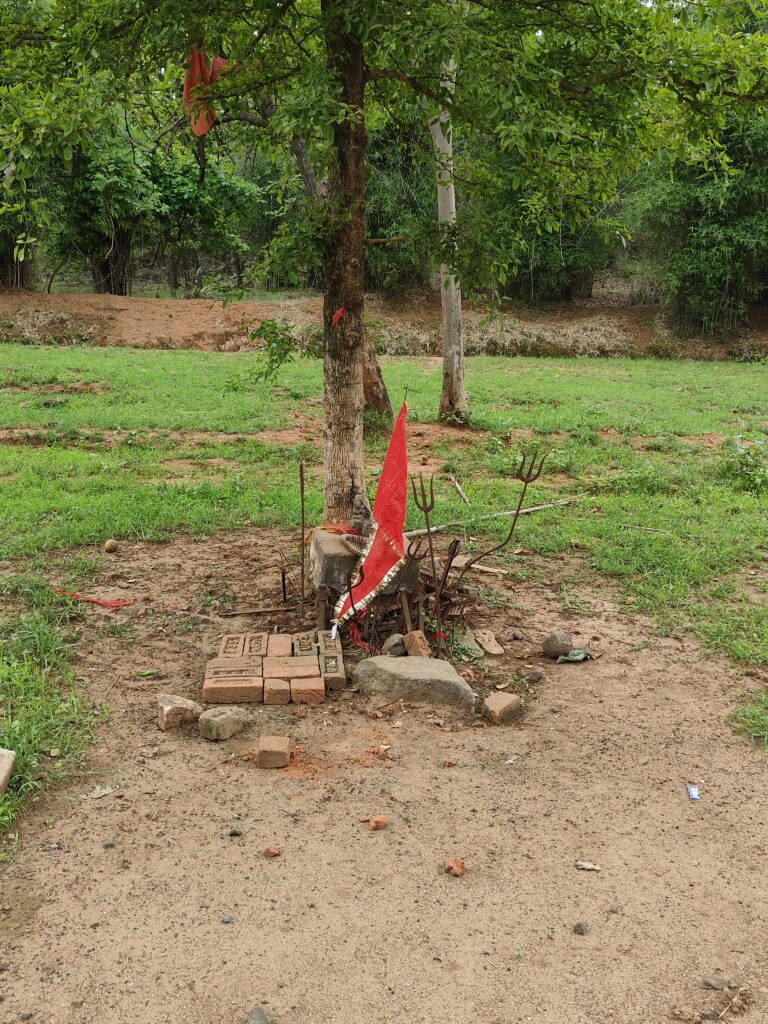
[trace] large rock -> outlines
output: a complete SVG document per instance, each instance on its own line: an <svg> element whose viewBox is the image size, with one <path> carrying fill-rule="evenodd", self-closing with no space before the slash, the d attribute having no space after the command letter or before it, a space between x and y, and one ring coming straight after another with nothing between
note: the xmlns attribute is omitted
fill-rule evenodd
<svg viewBox="0 0 768 1024"><path fill-rule="evenodd" d="M230 738L243 730L247 722L247 717L240 708L234 707L219 706L206 710L199 718L199 732L202 737L211 741L222 741Z"/></svg>
<svg viewBox="0 0 768 1024"><path fill-rule="evenodd" d="M378 656L363 660L354 669L352 678L364 693L381 694L395 701L400 699L420 703L434 703L458 706L471 709L475 702L475 695L471 688L449 663L435 658Z"/></svg>

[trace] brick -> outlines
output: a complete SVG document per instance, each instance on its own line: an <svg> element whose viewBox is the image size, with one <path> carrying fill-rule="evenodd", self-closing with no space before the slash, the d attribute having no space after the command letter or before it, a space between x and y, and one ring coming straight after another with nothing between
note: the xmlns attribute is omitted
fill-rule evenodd
<svg viewBox="0 0 768 1024"><path fill-rule="evenodd" d="M268 638L266 653L267 658L286 657L291 657L293 652L293 644L292 637L287 634L271 634Z"/></svg>
<svg viewBox="0 0 768 1024"><path fill-rule="evenodd" d="M256 657L260 658L265 656L267 651L268 635L265 631L260 633L250 633L245 635L244 654L247 657Z"/></svg>
<svg viewBox="0 0 768 1024"><path fill-rule="evenodd" d="M291 749L291 742L288 737L280 736L260 736L257 752L257 763L259 768L283 768L289 765Z"/></svg>
<svg viewBox="0 0 768 1024"><path fill-rule="evenodd" d="M409 656L426 657L431 657L432 653L425 636L422 630L415 630L404 635L404 640L405 646Z"/></svg>
<svg viewBox="0 0 768 1024"><path fill-rule="evenodd" d="M332 654L322 654L319 659L320 669L320 673L323 678L327 688L334 691L343 689L346 684L346 677L342 657L338 654L334 653Z"/></svg>
<svg viewBox="0 0 768 1024"><path fill-rule="evenodd" d="M304 667L309 666L318 665L318 655L310 655L308 656L293 657L291 656L269 657L264 660L270 664L275 665L279 664L287 666L300 666Z"/></svg>
<svg viewBox="0 0 768 1024"><path fill-rule="evenodd" d="M332 639L331 631L319 631L317 635L318 641L318 646L320 654L342 654L342 648L341 641L337 633L336 637Z"/></svg>
<svg viewBox="0 0 768 1024"><path fill-rule="evenodd" d="M260 703L263 699L263 678L254 676L226 676L222 678L212 677L206 678L203 687L203 699L210 703Z"/></svg>
<svg viewBox="0 0 768 1024"><path fill-rule="evenodd" d="M272 659L266 658L263 662L263 672L265 677L276 678L304 678L320 676L320 668L317 659ZM312 663L300 664L306 660Z"/></svg>
<svg viewBox="0 0 768 1024"><path fill-rule="evenodd" d="M292 678L290 682L291 696L291 700L295 703L318 704L323 702L325 698L325 684L322 678L317 677L315 678Z"/></svg>
<svg viewBox="0 0 768 1024"><path fill-rule="evenodd" d="M14 751L9 749L0 748L0 796L5 792L9 784L14 768L16 759L16 755Z"/></svg>
<svg viewBox="0 0 768 1024"><path fill-rule="evenodd" d="M517 695L500 692L495 692L486 697L483 703L483 716L494 724L504 724L518 717L522 712L522 701Z"/></svg>
<svg viewBox="0 0 768 1024"><path fill-rule="evenodd" d="M243 657L239 658L219 657L208 660L206 667L206 675L210 670L217 669L226 669L239 670L241 674L250 675L261 675L262 661L261 657Z"/></svg>
<svg viewBox="0 0 768 1024"><path fill-rule="evenodd" d="M241 634L239 635L230 634L223 637L220 644L219 653L219 657L224 657L241 658L244 652L245 636Z"/></svg>
<svg viewBox="0 0 768 1024"><path fill-rule="evenodd" d="M293 655L296 657L316 655L318 650L316 635L314 631L300 633L294 634L292 639L293 643Z"/></svg>
<svg viewBox="0 0 768 1024"><path fill-rule="evenodd" d="M290 683L288 679L270 678L264 678L264 705L281 705L290 703L291 695Z"/></svg>
<svg viewBox="0 0 768 1024"><path fill-rule="evenodd" d="M242 709L231 707L210 708L202 713L198 722L200 735L204 738L211 741L220 741L228 739L242 731L246 725L247 719Z"/></svg>
<svg viewBox="0 0 768 1024"><path fill-rule="evenodd" d="M195 702L178 696L163 693L158 695L157 699L158 705L158 726L163 731L179 727L183 724L196 721L201 715L203 710L201 706Z"/></svg>

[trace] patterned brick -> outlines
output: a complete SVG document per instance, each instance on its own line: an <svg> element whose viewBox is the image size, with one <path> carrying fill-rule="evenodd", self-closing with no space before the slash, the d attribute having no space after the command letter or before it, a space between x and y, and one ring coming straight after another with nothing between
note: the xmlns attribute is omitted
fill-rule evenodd
<svg viewBox="0 0 768 1024"><path fill-rule="evenodd" d="M290 703L291 697L291 690L289 680L276 678L265 678L263 699L265 705L282 705Z"/></svg>
<svg viewBox="0 0 768 1024"><path fill-rule="evenodd" d="M264 632L259 633L250 633L245 635L244 654L247 657L256 657L260 658L265 656L267 652L268 633Z"/></svg>
<svg viewBox="0 0 768 1024"><path fill-rule="evenodd" d="M405 646L409 656L426 657L431 657L432 653L423 631L419 630L415 630L404 635L404 640Z"/></svg>
<svg viewBox="0 0 768 1024"><path fill-rule="evenodd" d="M253 658L249 657L237 658L216 657L208 661L206 665L206 675L210 670L217 669L232 669L237 670L244 675L261 675L262 659L257 657Z"/></svg>
<svg viewBox="0 0 768 1024"><path fill-rule="evenodd" d="M325 698L325 685L323 679L319 677L313 678L292 678L290 682L291 695L291 699L294 703L317 704L322 703Z"/></svg>
<svg viewBox="0 0 768 1024"><path fill-rule="evenodd" d="M320 674L324 679L326 687L331 690L340 690L344 688L346 684L346 677L344 669L343 660L340 654L332 653L334 654L321 654L319 659L320 667Z"/></svg>
<svg viewBox="0 0 768 1024"><path fill-rule="evenodd" d="M298 633L293 635L293 655L296 657L316 655L318 650L316 635L314 631Z"/></svg>
<svg viewBox="0 0 768 1024"><path fill-rule="evenodd" d="M266 656L269 658L286 657L291 657L293 652L293 643L291 635L285 634L273 634L268 637Z"/></svg>
<svg viewBox="0 0 768 1024"><path fill-rule="evenodd" d="M289 737L275 736L260 736L257 753L257 763L259 768L271 768L275 769L287 767L290 761L291 743Z"/></svg>
<svg viewBox="0 0 768 1024"><path fill-rule="evenodd" d="M223 636L219 650L219 657L226 657L239 658L243 657L245 641L245 636L241 634L231 634Z"/></svg>
<svg viewBox="0 0 768 1024"><path fill-rule="evenodd" d="M332 639L331 631L317 631L319 654L335 654L342 655L342 650L341 641L337 633L336 639Z"/></svg>
<svg viewBox="0 0 768 1024"><path fill-rule="evenodd" d="M254 676L228 676L224 677L206 677L203 688L203 699L210 703L260 703L263 699L263 678Z"/></svg>

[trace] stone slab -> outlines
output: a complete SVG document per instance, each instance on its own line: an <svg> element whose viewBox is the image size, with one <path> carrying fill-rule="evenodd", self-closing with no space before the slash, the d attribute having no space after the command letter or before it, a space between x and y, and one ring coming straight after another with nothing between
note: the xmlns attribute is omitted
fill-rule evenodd
<svg viewBox="0 0 768 1024"><path fill-rule="evenodd" d="M263 699L263 677L247 676L242 676L208 677L204 680L203 691L203 700L209 703L261 703Z"/></svg>
<svg viewBox="0 0 768 1024"><path fill-rule="evenodd" d="M276 769L287 767L290 761L291 743L289 737L279 736L260 736L257 752L257 763L259 768Z"/></svg>
<svg viewBox="0 0 768 1024"><path fill-rule="evenodd" d="M0 796L4 794L9 784L14 770L16 759L16 755L14 751L6 748L0 748Z"/></svg>
<svg viewBox="0 0 768 1024"><path fill-rule="evenodd" d="M314 678L292 678L290 682L291 692L291 699L293 703L318 704L323 702L325 698L325 684L322 678L318 677Z"/></svg>
<svg viewBox="0 0 768 1024"><path fill-rule="evenodd" d="M353 574L360 556L350 550L339 536L321 529L315 529L312 533L309 558L310 575L315 591L321 587L328 587L338 592L347 591L349 574Z"/></svg>
<svg viewBox="0 0 768 1024"><path fill-rule="evenodd" d="M360 686L361 692L389 697L392 701L403 700L419 703L430 703L451 705L471 709L475 703L475 694L471 688L449 663L435 658L376 656L362 661L355 668L352 674L353 681Z"/></svg>
<svg viewBox="0 0 768 1024"><path fill-rule="evenodd" d="M271 678L264 678L264 694L263 699L265 705L282 705L289 704L291 699L291 694L290 681L287 679Z"/></svg>
<svg viewBox="0 0 768 1024"><path fill-rule="evenodd" d="M248 721L241 709L232 707L218 707L206 710L200 717L198 724L201 737L214 741L220 741L228 739L242 731Z"/></svg>

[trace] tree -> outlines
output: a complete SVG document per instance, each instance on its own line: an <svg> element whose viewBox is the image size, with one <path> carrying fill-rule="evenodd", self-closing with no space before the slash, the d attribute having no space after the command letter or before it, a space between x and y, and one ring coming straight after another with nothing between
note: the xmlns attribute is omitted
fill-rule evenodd
<svg viewBox="0 0 768 1024"><path fill-rule="evenodd" d="M744 14L725 0L687 7L674 0L645 5L634 0L604 0L599 5L576 0L461 0L460 13L444 0L319 0L127 0L49 0L44 44L70 67L81 64L111 75L115 93L125 86L126 69L142 68L147 87L187 49L190 30L230 58L229 69L208 92L229 122L264 123L259 104L273 100L272 130L325 148L329 162L327 210L324 221L324 398L326 419L325 514L329 521L349 520L356 501L366 500L363 467L363 279L365 244L366 90L373 89L395 105L403 88L431 99L442 110L450 100L453 129L484 134L518 172L521 182L535 177L538 196L538 231L557 224L557 206L564 189L571 195L607 194L626 171L661 144L684 151L691 143L705 144L713 127L722 124L723 110L741 99L754 99L763 92L764 37L740 32ZM497 227L458 217L455 231L443 233L444 260L466 285L490 276L503 284L513 260L498 245ZM441 69L453 58L461 72L452 97L441 83ZM466 245L466 225L474 232Z"/></svg>

